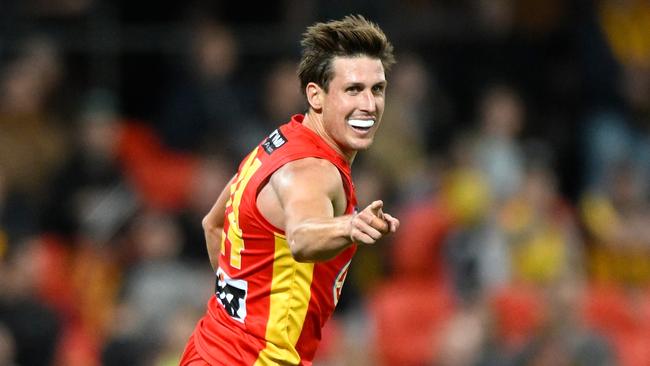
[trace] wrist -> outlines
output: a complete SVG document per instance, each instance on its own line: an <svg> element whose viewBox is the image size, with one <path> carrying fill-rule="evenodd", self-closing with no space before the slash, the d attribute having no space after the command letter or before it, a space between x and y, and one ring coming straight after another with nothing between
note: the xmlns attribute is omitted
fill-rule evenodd
<svg viewBox="0 0 650 366"><path fill-rule="evenodd" d="M353 236L354 228L354 221L357 215L358 215L358 211L348 216L346 216L346 234L345 236L349 244L351 244L355 242L355 240Z"/></svg>

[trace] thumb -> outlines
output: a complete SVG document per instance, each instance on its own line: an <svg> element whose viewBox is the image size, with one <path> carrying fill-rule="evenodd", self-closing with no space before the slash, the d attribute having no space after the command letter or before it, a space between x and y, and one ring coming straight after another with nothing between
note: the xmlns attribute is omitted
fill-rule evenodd
<svg viewBox="0 0 650 366"><path fill-rule="evenodd" d="M369 207L370 209L372 214L378 217L383 218L383 214L382 209L383 205L383 201L379 200L375 200L377 201L373 201Z"/></svg>

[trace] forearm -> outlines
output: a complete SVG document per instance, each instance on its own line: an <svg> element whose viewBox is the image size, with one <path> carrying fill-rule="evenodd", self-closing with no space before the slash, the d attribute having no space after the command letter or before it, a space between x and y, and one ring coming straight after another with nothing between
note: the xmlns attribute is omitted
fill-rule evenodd
<svg viewBox="0 0 650 366"><path fill-rule="evenodd" d="M202 225L204 232L206 243L206 247L211 265L214 271L216 271L218 267L218 258L220 254L223 228L225 216L225 208L229 195L229 188L234 178L234 176L223 190L219 197L210 210L202 220Z"/></svg>
<svg viewBox="0 0 650 366"><path fill-rule="evenodd" d="M302 222L295 227L288 230L287 237L292 254L297 261L304 262L313 262L329 260L337 255L352 244L350 233L352 215L347 215L333 218L310 219Z"/></svg>
<svg viewBox="0 0 650 366"><path fill-rule="evenodd" d="M210 223L210 221L203 219L203 228L206 242L206 246L209 258L210 263L215 273L218 268L218 258L220 253L221 247L221 243L223 232L222 233L223 228L219 225L214 225Z"/></svg>

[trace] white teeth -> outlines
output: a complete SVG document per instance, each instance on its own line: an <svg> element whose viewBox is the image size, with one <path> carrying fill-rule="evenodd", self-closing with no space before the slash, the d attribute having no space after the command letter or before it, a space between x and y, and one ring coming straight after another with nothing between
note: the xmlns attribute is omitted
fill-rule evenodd
<svg viewBox="0 0 650 366"><path fill-rule="evenodd" d="M371 119L369 120L350 119L352 120L348 120L348 124L353 127L364 128L369 128L373 126L375 122L376 121Z"/></svg>

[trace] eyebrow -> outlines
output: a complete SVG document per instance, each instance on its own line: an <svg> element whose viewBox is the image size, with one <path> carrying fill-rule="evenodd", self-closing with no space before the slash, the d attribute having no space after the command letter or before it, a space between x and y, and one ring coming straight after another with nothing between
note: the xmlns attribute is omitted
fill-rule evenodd
<svg viewBox="0 0 650 366"><path fill-rule="evenodd" d="M365 87L366 85L365 83L359 82L351 82L346 84L345 83L345 87ZM382 80L382 81L372 84L373 88L375 86L381 85L379 86L385 86L387 85L387 81L386 80Z"/></svg>

